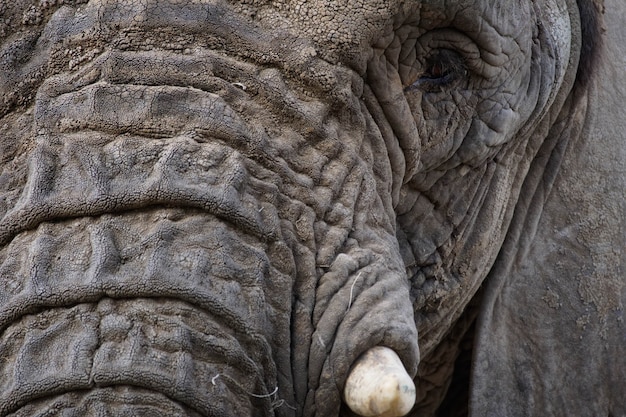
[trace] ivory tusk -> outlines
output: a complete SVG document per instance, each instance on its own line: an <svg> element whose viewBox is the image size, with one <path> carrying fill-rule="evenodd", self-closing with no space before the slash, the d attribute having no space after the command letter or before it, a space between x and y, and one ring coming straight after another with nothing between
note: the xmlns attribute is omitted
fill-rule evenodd
<svg viewBox="0 0 626 417"><path fill-rule="evenodd" d="M394 351L386 347L378 346L370 349L355 361L346 382L344 390L344 400L353 412L364 417L400 417L406 415L412 408L415 402L416 395L413 381L406 371L399 357Z"/></svg>

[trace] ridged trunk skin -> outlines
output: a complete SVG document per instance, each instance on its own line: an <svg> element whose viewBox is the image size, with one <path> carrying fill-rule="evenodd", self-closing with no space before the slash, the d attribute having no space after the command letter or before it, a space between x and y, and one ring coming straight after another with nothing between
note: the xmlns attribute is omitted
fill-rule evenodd
<svg viewBox="0 0 626 417"><path fill-rule="evenodd" d="M386 161L374 156L386 153L383 141L359 98L363 82L350 71L317 58L306 43L264 35L215 4L176 5L127 2L94 2L78 7L64 6L35 23L35 34L13 36L4 50L25 48L34 58L26 63L6 53L4 65L25 76L23 85L4 79L8 106L2 109L5 135L0 237L0 415L30 416L57 415L205 415L209 416L338 415L341 401L340 390L351 363L367 348L381 344L395 348L412 374L418 361L417 339L403 263L398 250L388 189L392 172Z"/></svg>
<svg viewBox="0 0 626 417"><path fill-rule="evenodd" d="M203 415L247 415L256 407L259 415L268 414L273 398L256 399L249 394L265 395L272 391L277 379L275 360L289 360L289 344L281 342L281 335L290 334L282 305L290 296L290 277L271 267L266 252L280 251L281 244L264 244L246 238L235 229L209 215L172 209L156 209L120 215L106 215L42 225L34 231L21 234L3 252L2 275L14 278L4 283L2 354L4 359L2 369L3 415L42 395L118 385L152 389L172 399L162 405L195 410ZM106 399L123 394L130 397L133 391L108 389ZM39 409L27 407L19 410L16 415L38 415ZM89 407L108 407L114 416L119 403L97 406L90 403Z"/></svg>

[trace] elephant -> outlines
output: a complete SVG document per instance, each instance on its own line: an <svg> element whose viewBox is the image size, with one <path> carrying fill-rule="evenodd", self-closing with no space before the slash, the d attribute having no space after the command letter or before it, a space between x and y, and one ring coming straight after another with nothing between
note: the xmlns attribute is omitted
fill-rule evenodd
<svg viewBox="0 0 626 417"><path fill-rule="evenodd" d="M625 3L621 0L359 0L128 0L18 0L0 3L0 415L5 416L421 416L626 416L626 337L623 308L626 297L626 74Z"/></svg>

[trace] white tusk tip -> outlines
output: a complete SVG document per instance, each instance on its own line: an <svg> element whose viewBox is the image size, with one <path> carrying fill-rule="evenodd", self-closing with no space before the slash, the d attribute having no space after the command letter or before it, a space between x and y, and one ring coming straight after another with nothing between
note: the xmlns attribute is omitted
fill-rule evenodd
<svg viewBox="0 0 626 417"><path fill-rule="evenodd" d="M368 350L356 361L346 381L344 392L344 399L353 412L364 417L401 417L406 415L412 408L415 402L416 395L413 381L406 371L397 354L392 350L386 347L378 346Z"/></svg>

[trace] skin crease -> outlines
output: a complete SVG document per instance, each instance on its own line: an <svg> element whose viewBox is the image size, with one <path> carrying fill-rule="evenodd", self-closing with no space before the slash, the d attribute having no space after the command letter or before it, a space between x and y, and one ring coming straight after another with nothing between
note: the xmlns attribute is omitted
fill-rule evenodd
<svg viewBox="0 0 626 417"><path fill-rule="evenodd" d="M354 361L371 348L382 345L394 350L416 386L416 405L409 415L467 415L469 404L472 415L561 415L568 395L594 403L580 382L556 399L538 391L557 391L559 378L584 379L572 372L558 373L559 358L548 341L569 342L567 369L585 368L596 381L619 381L625 367L618 363L609 379L600 361L622 356L610 336L625 331L617 322L621 304L623 289L619 266L602 275L599 264L615 265L620 253L607 254L576 202L589 206L575 157L562 163L571 180L555 177L568 146L590 153L593 164L603 159L578 138L593 101L591 53L600 25L599 3L554 0L545 2L461 1L191 1L109 1L35 3L28 0L2 6L0 142L0 359L0 398L0 415L41 415L50 410L65 410L71 415L136 413L145 409L163 415L352 416L341 395ZM576 345L577 331L556 331L541 320L550 314L562 330L574 321L593 350L595 334L603 335L603 355L588 363ZM603 390L590 415L620 415L619 390ZM582 231L573 239L558 209L564 204ZM608 220L602 231L623 223L623 206L610 206ZM557 270L542 265L558 265L577 277L576 285L564 285ZM579 275L578 260L593 258L594 274ZM605 188L623 197L623 184L607 182ZM545 387L537 361L553 372ZM551 253L556 245L570 249L572 256ZM552 242L551 227L559 227L558 242ZM543 362L537 360L531 346L538 346ZM622 172L618 162L605 172ZM620 247L619 236L605 239ZM544 286L532 286L537 275ZM549 194L554 181L559 193ZM541 266L531 261L546 256Z"/></svg>

